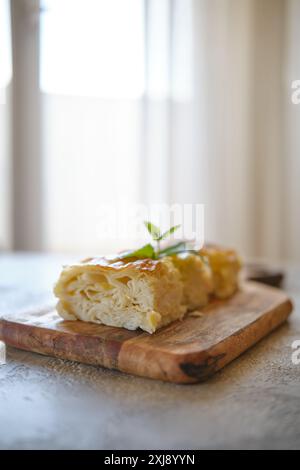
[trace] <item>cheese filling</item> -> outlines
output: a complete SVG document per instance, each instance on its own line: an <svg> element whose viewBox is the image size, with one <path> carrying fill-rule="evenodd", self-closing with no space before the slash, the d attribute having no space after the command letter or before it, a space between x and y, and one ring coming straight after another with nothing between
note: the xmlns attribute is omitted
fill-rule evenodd
<svg viewBox="0 0 300 470"><path fill-rule="evenodd" d="M84 321L122 327L132 330L139 328L151 333L161 326L184 315L186 307L182 305L182 289L178 271L174 268L168 270L157 279L153 276L147 276L141 273L128 273L124 275L120 272L111 272L107 274L96 274L87 270L81 271L79 267L75 273L71 272L66 271L61 277L54 290L55 294L60 300L57 307L58 312L64 319L71 320L78 319Z"/></svg>

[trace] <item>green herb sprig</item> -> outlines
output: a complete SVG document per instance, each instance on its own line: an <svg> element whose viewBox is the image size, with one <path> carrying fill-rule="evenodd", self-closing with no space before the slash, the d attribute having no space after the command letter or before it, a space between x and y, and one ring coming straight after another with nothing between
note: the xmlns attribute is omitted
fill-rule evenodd
<svg viewBox="0 0 300 470"><path fill-rule="evenodd" d="M159 228L151 222L147 221L143 221L145 226L152 238L153 242L155 242L155 246L149 243L140 248L136 250L126 252L120 255L121 259L134 258L143 259L147 258L156 260L164 257L186 252L197 254L199 253L194 250L189 249L186 241L180 241L161 249L161 242L173 234L177 230L180 228L180 225L173 226L165 232L161 232Z"/></svg>

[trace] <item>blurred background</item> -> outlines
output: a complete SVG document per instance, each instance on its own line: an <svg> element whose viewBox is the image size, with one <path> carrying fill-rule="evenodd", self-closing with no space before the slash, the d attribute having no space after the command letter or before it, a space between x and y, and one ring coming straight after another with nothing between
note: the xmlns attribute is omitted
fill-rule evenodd
<svg viewBox="0 0 300 470"><path fill-rule="evenodd" d="M96 235L99 206L104 203L117 205L125 201L129 203L205 203L205 239L236 247L247 257L300 262L300 106L292 103L292 82L300 79L300 0L0 0L0 250L97 253L123 248L110 240L100 243Z"/></svg>

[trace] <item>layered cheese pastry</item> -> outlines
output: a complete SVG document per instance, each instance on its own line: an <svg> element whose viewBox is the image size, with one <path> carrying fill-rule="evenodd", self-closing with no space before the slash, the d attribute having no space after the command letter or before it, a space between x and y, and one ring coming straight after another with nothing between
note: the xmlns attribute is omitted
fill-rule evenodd
<svg viewBox="0 0 300 470"><path fill-rule="evenodd" d="M207 305L211 296L215 295L222 298L230 296L238 287L237 271L238 264L233 263L233 257L219 249L219 259L216 254L217 248L213 249L206 247L201 254L182 253L156 260L151 259L89 258L80 263L64 268L54 289L55 294L59 300L57 307L58 312L65 320L79 320L125 328L132 330L140 328L148 333L152 333L175 320L182 319L187 312Z"/></svg>
<svg viewBox="0 0 300 470"><path fill-rule="evenodd" d="M213 286L214 284L213 292L214 296L220 299L225 299L233 295L238 288L238 277L242 264L241 259L235 250L225 248L211 244L206 244L199 252L201 256L207 259L207 261L211 269L213 277Z"/></svg>
<svg viewBox="0 0 300 470"><path fill-rule="evenodd" d="M204 260L202 256L186 253L182 253L171 257L174 266L179 270L180 274L181 282L183 286L183 297L182 301L188 311L207 305L210 296L213 292L214 288L213 277L211 269L208 263Z"/></svg>
<svg viewBox="0 0 300 470"><path fill-rule="evenodd" d="M183 297L183 285L180 277L180 273L169 258L158 260L147 259L141 260L111 260L104 258L87 259L80 264L67 267L63 270L54 290L55 295L59 298L57 309L58 313L66 320L80 320L125 328L132 330L140 328L150 333L174 320L182 318L186 312L186 306L182 303Z"/></svg>

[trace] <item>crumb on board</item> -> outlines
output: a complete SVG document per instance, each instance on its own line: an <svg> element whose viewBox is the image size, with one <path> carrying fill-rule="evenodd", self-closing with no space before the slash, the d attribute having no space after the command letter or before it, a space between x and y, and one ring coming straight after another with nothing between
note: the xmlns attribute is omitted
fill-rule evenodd
<svg viewBox="0 0 300 470"><path fill-rule="evenodd" d="M203 316L203 312L201 312L197 310L193 311L188 314L188 316L201 318Z"/></svg>

